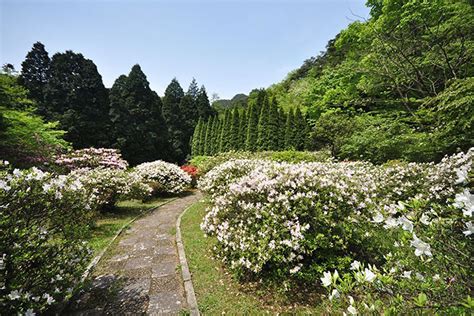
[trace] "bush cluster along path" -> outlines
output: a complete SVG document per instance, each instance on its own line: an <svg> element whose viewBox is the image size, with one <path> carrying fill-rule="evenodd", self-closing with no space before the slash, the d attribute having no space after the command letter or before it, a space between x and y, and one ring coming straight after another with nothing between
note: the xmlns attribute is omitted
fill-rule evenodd
<svg viewBox="0 0 474 316"><path fill-rule="evenodd" d="M65 314L82 315L113 314L148 314L152 315L173 314L178 314L188 308L183 283L176 244L175 228L177 217L189 206L201 198L201 193L192 193L160 207L150 214L135 221L101 261L94 272L90 286L72 301Z"/></svg>

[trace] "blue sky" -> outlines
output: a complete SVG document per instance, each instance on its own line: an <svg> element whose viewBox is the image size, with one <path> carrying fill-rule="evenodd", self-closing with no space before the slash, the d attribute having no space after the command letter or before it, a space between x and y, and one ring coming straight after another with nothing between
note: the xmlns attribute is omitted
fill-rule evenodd
<svg viewBox="0 0 474 316"><path fill-rule="evenodd" d="M186 0L134 0L94 0L66 0L46 1L0 0L0 63L13 63L17 69L34 42L41 41L51 55L58 51L73 50L94 61L97 66L106 86L110 87L119 75L128 73L133 64L140 64L153 88L161 95L172 78L176 76L185 90L193 77L206 86L209 94L216 92L221 98L229 98L238 93L248 93L252 88L266 87L283 79L288 72L300 66L304 60L319 53L325 47L326 43L358 16L369 16L364 0L219 0Z"/></svg>

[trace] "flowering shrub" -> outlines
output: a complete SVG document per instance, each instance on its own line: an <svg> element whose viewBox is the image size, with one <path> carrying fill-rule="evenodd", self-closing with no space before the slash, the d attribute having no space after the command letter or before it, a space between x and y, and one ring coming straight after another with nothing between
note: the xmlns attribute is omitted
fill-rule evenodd
<svg viewBox="0 0 474 316"><path fill-rule="evenodd" d="M184 166L179 167L189 175L191 176L192 182L191 180L191 185L194 187L196 184L198 176L198 168L192 165L182 165Z"/></svg>
<svg viewBox="0 0 474 316"><path fill-rule="evenodd" d="M66 167L67 169L72 170L83 168L95 168L100 167L116 169L126 169L128 165L127 161L122 158L120 153L116 149L102 148L87 148L85 149L76 150L66 154L60 155L56 158L55 163L60 166Z"/></svg>
<svg viewBox="0 0 474 316"><path fill-rule="evenodd" d="M100 167L93 169L79 169L74 171L69 175L72 177L77 177L89 190L93 191L97 198L97 203L102 207L111 207L120 199L143 199L152 194L153 188L143 181L143 178L134 172L130 172L118 169L113 169Z"/></svg>
<svg viewBox="0 0 474 316"><path fill-rule="evenodd" d="M55 306L71 294L73 286L77 283L90 257L90 252L82 241L90 224L97 199L77 178L69 176L56 176L34 168L29 170L0 171L0 310L6 315L45 313L53 311Z"/></svg>
<svg viewBox="0 0 474 316"><path fill-rule="evenodd" d="M132 172L136 173L137 177L142 178L144 183L146 183L152 186L154 193L171 193L175 194L183 192L191 183L191 176L176 165L162 161L151 162L143 163L135 167Z"/></svg>
<svg viewBox="0 0 474 316"><path fill-rule="evenodd" d="M413 307L442 309L446 310L473 307L473 302L466 298L472 285L472 212L474 208L474 198L467 188L474 150L467 153L447 158L438 164L392 163L381 167L362 162L321 163L278 163L262 160L232 160L213 169L200 180L200 188L210 196L211 206L201 225L206 234L217 237L216 253L229 267L240 275L255 276L320 284L328 289L328 312L342 309L349 314L374 312L378 314L387 309L395 313L406 312Z"/></svg>

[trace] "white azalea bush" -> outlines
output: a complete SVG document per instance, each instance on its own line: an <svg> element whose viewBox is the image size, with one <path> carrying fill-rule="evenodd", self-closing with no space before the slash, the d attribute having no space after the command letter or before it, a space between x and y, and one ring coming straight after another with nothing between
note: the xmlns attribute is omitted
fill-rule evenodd
<svg viewBox="0 0 474 316"><path fill-rule="evenodd" d="M151 195L153 188L145 182L142 176L137 173L118 169L114 169L99 167L101 168L89 169L79 169L71 172L70 176L77 178L90 190L93 191L97 198L97 202L101 207L103 209L111 209L118 200L131 199L136 199L141 200Z"/></svg>
<svg viewBox="0 0 474 316"><path fill-rule="evenodd" d="M90 191L75 177L62 175L58 176L34 168L29 170L0 171L0 307L1 315L40 314L52 312L58 304L70 295L90 259L90 252L83 240L91 223L97 203L96 196Z"/></svg>
<svg viewBox="0 0 474 316"><path fill-rule="evenodd" d="M287 285L294 283L317 286L326 290L328 312L344 311L349 314L359 313L406 312L413 308L428 308L452 312L472 308L474 303L468 296L473 285L472 245L474 198L469 189L469 173L472 167L473 150L468 153L456 155L436 164L392 163L382 166L359 162L289 164L266 161L230 161L210 171L200 180L200 188L209 194L211 205L201 227L209 235L217 237L216 253L237 275L283 281Z"/></svg>
<svg viewBox="0 0 474 316"><path fill-rule="evenodd" d="M177 194L186 190L190 185L192 180L190 175L185 172L178 166L174 164L161 161L156 161L152 162L147 162L139 165L132 169L132 172L136 174L137 177L141 178L143 182L149 185L153 188L153 193L164 193Z"/></svg>

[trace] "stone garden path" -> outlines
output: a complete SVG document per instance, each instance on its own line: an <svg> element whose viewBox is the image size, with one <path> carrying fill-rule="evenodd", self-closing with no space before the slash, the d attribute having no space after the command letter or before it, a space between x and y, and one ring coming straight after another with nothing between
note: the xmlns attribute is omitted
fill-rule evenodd
<svg viewBox="0 0 474 316"><path fill-rule="evenodd" d="M158 208L151 213L135 221L127 231L121 236L116 244L101 261L94 271L90 286L76 298L72 302L64 314L71 315L176 315L188 308L181 273L180 263L176 246L176 221L179 215L188 207L201 198L201 193L194 193L173 201Z"/></svg>

